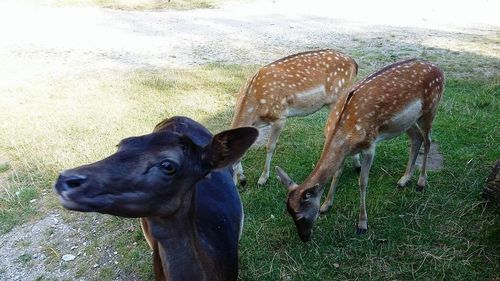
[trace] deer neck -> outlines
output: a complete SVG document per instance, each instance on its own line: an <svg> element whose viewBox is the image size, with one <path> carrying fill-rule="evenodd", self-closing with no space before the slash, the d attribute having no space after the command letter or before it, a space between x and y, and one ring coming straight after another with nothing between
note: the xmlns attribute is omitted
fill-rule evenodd
<svg viewBox="0 0 500 281"><path fill-rule="evenodd" d="M153 248L154 252L154 267L156 280L176 281L179 280L209 280L212 275L208 270L214 269L203 248L197 231L195 214L196 212L196 206L195 202L196 192L194 188L183 197L181 206L173 215L166 217L148 217L147 219L151 226L152 234L157 241ZM163 272L163 279L161 275Z"/></svg>
<svg viewBox="0 0 500 281"><path fill-rule="evenodd" d="M334 137L332 141L326 140L322 153L319 160L316 165L313 171L305 181L302 185L305 186L313 186L316 184L324 185L327 184L330 177L340 169L345 158L349 155L351 148L349 144L345 138L336 138Z"/></svg>

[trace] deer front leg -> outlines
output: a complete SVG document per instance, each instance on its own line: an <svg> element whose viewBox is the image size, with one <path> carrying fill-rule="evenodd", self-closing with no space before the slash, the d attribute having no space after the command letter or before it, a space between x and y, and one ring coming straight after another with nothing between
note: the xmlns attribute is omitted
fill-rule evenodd
<svg viewBox="0 0 500 281"><path fill-rule="evenodd" d="M267 145L267 152L265 164L264 169L258 181L259 186L260 185L264 185L269 177L270 171L270 167L272 156L276 147L276 144L279 136L281 132L284 127L286 119L279 119L271 124L271 127L269 139Z"/></svg>
<svg viewBox="0 0 500 281"><path fill-rule="evenodd" d="M233 180L235 184L236 185L240 184L238 185L245 186L246 184L246 177L244 176L243 167L242 169L241 158L238 162L233 165Z"/></svg>
<svg viewBox="0 0 500 281"><path fill-rule="evenodd" d="M334 174L332 178L332 180L329 191L327 197L324 202L320 208L320 214L323 214L327 212L331 209L335 195L336 191L336 187L338 182L338 180L342 172L342 167L340 167Z"/></svg>
<svg viewBox="0 0 500 281"><path fill-rule="evenodd" d="M373 145L370 149L363 151L363 156L361 170L359 179L360 193L360 208L359 219L357 227L357 234L364 234L367 230L368 226L368 222L366 208L366 193L369 175L369 174L375 153L375 146Z"/></svg>

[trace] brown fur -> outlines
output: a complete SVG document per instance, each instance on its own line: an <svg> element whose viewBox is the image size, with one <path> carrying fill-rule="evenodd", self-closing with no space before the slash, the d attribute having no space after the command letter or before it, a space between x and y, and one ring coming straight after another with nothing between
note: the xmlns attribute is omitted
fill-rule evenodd
<svg viewBox="0 0 500 281"><path fill-rule="evenodd" d="M376 142L391 138L406 132L409 136L411 145L410 155L405 174L398 182L399 186L404 187L411 178L420 146L424 144L424 154L421 172L417 184L417 190L423 190L426 180L426 165L427 157L430 147L430 132L440 99L444 90L444 74L440 69L431 63L424 61L413 59L392 64L378 71L359 82L348 92L344 93L331 111L326 126L326 139L321 156L313 171L304 182L289 192L288 206L292 209L291 213L310 213L310 210L297 210L297 198L294 194L308 191L317 184L324 185L334 174L327 198L319 210L325 213L332 205L338 179L345 157L359 153L363 155L359 182L360 188L360 211L358 227L358 233L364 233L367 229L367 218L365 200L368 176L375 154ZM314 221L316 217L309 214L309 218ZM319 200L320 195L314 200Z"/></svg>
<svg viewBox="0 0 500 281"><path fill-rule="evenodd" d="M254 126L261 128L271 126L271 130L267 146L267 157L264 169L258 184L265 184L269 175L269 167L276 143L288 117L301 116L312 114L326 105L336 104L337 98L354 82L358 68L357 64L351 57L330 49L325 49L294 54L278 60L259 69L246 83L239 92L231 127ZM240 177L241 182L244 178L241 164L237 163L235 177Z"/></svg>

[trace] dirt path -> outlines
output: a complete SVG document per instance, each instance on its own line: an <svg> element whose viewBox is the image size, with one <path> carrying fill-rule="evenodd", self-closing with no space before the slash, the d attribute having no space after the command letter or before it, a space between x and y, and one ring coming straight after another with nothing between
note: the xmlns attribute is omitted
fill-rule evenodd
<svg viewBox="0 0 500 281"><path fill-rule="evenodd" d="M21 6L12 1L0 3L0 35L0 91L14 90L22 84L101 71L126 71L167 67L187 67L216 62L242 64L262 64L292 53L308 49L329 47L343 50L359 60L361 75L399 58L424 56L434 60L445 68L449 77L500 77L500 21L497 16L494 1L478 0L474 7L460 7L458 3L451 8L446 4L436 4L432 1L425 1L409 15L405 6L393 6L389 9L379 9L375 18L371 5L360 10L358 3L326 8L322 6L329 1L307 1L307 7L301 6L302 1L261 1L249 3L229 3L217 9L207 10L148 12L131 12L92 8L60 8ZM21 226L0 237L0 280L33 280L45 272L45 277L60 280L71 279L76 269L59 260L56 272L48 273L43 261L49 258L52 252L78 254L77 246L86 242L75 227L67 223L56 213L49 213L44 219ZM29 257L30 264L23 263L23 256ZM450 11L444 19L442 9Z"/></svg>
<svg viewBox="0 0 500 281"><path fill-rule="evenodd" d="M0 76L9 78L0 80L0 87L12 87L33 79L44 79L48 76L64 76L104 69L119 69L156 68L168 66L187 67L212 62L247 64L261 64L291 53L305 49L330 47L343 50L353 55L360 63L362 74L396 59L417 56L428 56L450 69L458 76L482 75L490 77L499 71L500 49L500 20L490 15L494 1L479 0L479 4L472 7L462 7L458 4L453 4L454 10L445 4L433 4L423 17L424 12L417 9L409 16L406 7L393 5L390 10L381 10L374 17L369 5L366 9L347 5L325 9L311 1L307 9L299 5L301 1L259 1L255 3L231 3L218 9L206 10L147 12L131 12L92 8L48 8L20 6L6 2L0 5L0 33L3 37L0 43ZM461 73L459 66L464 63L477 65L477 73ZM443 18L439 9L449 10L448 18ZM373 64L373 60L378 55L380 63ZM457 52L466 52L471 57L465 57ZM481 18L474 12L482 11ZM355 9L356 13L344 13Z"/></svg>

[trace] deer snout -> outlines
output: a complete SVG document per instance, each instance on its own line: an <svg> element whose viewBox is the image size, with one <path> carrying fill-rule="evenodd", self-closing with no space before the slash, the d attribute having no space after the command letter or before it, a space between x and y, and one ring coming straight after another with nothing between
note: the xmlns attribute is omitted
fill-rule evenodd
<svg viewBox="0 0 500 281"><path fill-rule="evenodd" d="M88 177L84 175L79 174L66 171L65 171L60 174L56 183L56 189L61 192L62 191L82 186L88 179Z"/></svg>

